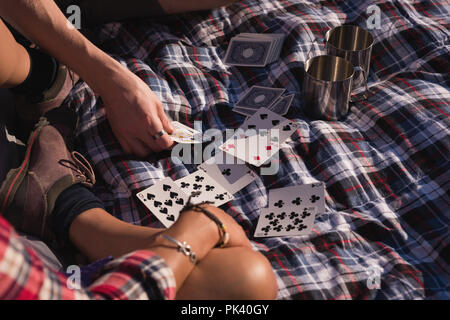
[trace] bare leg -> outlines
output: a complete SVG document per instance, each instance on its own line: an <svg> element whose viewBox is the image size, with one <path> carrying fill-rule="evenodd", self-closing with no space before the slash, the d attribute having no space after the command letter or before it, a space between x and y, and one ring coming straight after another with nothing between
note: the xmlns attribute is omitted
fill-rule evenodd
<svg viewBox="0 0 450 320"><path fill-rule="evenodd" d="M178 287L177 299L275 299L277 291L277 284L271 267L265 256L246 247L232 247L221 249L213 249L188 273L187 268L193 268L189 265L181 268L185 274L182 278L184 282ZM96 260L111 255L115 257L137 250L146 249L156 236L165 229L157 229L132 225L119 220L102 209L93 209L83 213L74 220L69 231L71 241L79 250L91 260ZM184 260L182 256L171 248L170 253ZM179 267L179 262L172 264L175 268Z"/></svg>
<svg viewBox="0 0 450 320"><path fill-rule="evenodd" d="M13 87L22 83L28 76L30 69L30 59L28 53L24 47L17 43L9 30L0 18L0 44L1 42L0 51L0 87Z"/></svg>
<svg viewBox="0 0 450 320"><path fill-rule="evenodd" d="M261 254L245 247L231 247L233 248L214 249L195 267L177 293L176 298L180 300L189 299L202 300L206 300L210 299L215 300L267 300L275 299L277 294L277 288L276 279L268 260Z"/></svg>

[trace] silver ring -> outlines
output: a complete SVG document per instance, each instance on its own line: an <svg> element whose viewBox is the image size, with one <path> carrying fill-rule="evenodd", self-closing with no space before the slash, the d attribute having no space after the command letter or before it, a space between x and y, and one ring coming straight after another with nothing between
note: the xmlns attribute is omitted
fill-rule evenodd
<svg viewBox="0 0 450 320"><path fill-rule="evenodd" d="M163 130L162 130L156 134L152 136L154 140L156 140L163 136L166 132Z"/></svg>

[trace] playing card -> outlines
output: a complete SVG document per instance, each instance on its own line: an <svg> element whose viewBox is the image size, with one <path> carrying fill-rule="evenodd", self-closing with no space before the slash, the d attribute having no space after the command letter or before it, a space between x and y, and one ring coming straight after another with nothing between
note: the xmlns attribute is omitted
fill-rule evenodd
<svg viewBox="0 0 450 320"><path fill-rule="evenodd" d="M185 193L168 177L161 181L156 183L152 186L142 191L137 194L138 199L160 220L165 227L169 227L179 218L179 213L186 203L189 196Z"/></svg>
<svg viewBox="0 0 450 320"><path fill-rule="evenodd" d="M256 111L256 109L251 109L239 107L234 107L233 109L233 113L234 112L241 114L245 116L249 116L253 115Z"/></svg>
<svg viewBox="0 0 450 320"><path fill-rule="evenodd" d="M273 45L273 41L269 39L245 39L241 40L237 38L233 38L230 42L225 58L225 63L229 65L238 66L243 66L264 67L267 63L270 51Z"/></svg>
<svg viewBox="0 0 450 320"><path fill-rule="evenodd" d="M231 65L235 65L257 67L262 67L273 62L279 58L285 37L285 34L268 34L246 33L242 33L232 38L225 59L225 63ZM264 48L264 53L265 57L258 60L258 53L263 51L258 51L254 49L254 43L261 43L261 41L270 43L270 46L266 45ZM253 47L248 45L253 42ZM233 53L235 58L233 62ZM251 61L253 59L259 62Z"/></svg>
<svg viewBox="0 0 450 320"><path fill-rule="evenodd" d="M276 210L282 209L286 206L291 206L293 205L300 208L309 207L317 207L317 213L321 213L325 212L325 198L324 200L325 187L323 182L319 182L317 183L284 187L286 188L273 189L269 191L269 208Z"/></svg>
<svg viewBox="0 0 450 320"><path fill-rule="evenodd" d="M210 163L207 161L198 166L202 169L213 179L223 187L231 194L234 194L242 189L251 183L257 178L257 174L253 171L245 164L224 164Z"/></svg>
<svg viewBox="0 0 450 320"><path fill-rule="evenodd" d="M262 208L254 234L255 237L264 237L287 236L297 236L306 235L310 233L314 225L316 211L316 207L305 207L301 210L282 210L273 210L270 208Z"/></svg>
<svg viewBox="0 0 450 320"><path fill-rule="evenodd" d="M287 96L279 98L273 105L268 108L270 110L280 115L285 115L288 111L295 95L293 94Z"/></svg>
<svg viewBox="0 0 450 320"><path fill-rule="evenodd" d="M266 108L261 108L254 115L248 118L232 137L219 147L219 149L231 155L248 163L258 167L265 163L280 149L280 145L286 141L298 127L298 124L281 116L274 113Z"/></svg>
<svg viewBox="0 0 450 320"><path fill-rule="evenodd" d="M270 108L282 95L284 93L285 89L278 88L274 88L258 86L252 86L244 95L235 105L235 107L250 109Z"/></svg>
<svg viewBox="0 0 450 320"><path fill-rule="evenodd" d="M171 135L172 139L177 142L180 143L187 144L202 143L201 138L201 132L200 132L181 123L173 120L172 125L174 126L175 130Z"/></svg>
<svg viewBox="0 0 450 320"><path fill-rule="evenodd" d="M192 195L192 203L198 203L206 201L211 201L214 206L219 206L234 199L234 196L223 187L205 172L203 169L200 169L187 176L182 178L175 181L175 184L180 187L183 192L188 195Z"/></svg>

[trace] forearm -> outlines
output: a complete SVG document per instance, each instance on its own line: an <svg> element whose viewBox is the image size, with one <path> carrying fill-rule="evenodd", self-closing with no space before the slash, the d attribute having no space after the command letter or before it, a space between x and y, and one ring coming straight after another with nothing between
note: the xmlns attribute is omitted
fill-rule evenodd
<svg viewBox="0 0 450 320"><path fill-rule="evenodd" d="M92 209L81 214L74 220L69 230L71 242L86 256L92 261L104 258L111 255L115 258L136 250L149 249L164 259L173 272L176 280L177 287L180 288L194 267L189 258L177 251L176 245L158 236L163 233L169 235L181 242L186 241L192 248L200 261L212 249L219 239L216 225L207 217L197 212L185 212L175 224L170 229L157 229L133 225L119 220L102 209Z"/></svg>
<svg viewBox="0 0 450 320"><path fill-rule="evenodd" d="M79 31L74 28L70 28L67 20L63 14L52 0L15 0L13 1L0 1L0 16L35 43L63 63L67 65L81 76L94 90L98 92L102 91L102 78L113 78L116 73L125 70L121 65L98 48L82 35Z"/></svg>
<svg viewBox="0 0 450 320"><path fill-rule="evenodd" d="M192 11L205 10L216 8L223 6L225 6L237 1L238 0L198 0L194 1L178 0L159 0L159 2L164 11L169 14L173 14Z"/></svg>

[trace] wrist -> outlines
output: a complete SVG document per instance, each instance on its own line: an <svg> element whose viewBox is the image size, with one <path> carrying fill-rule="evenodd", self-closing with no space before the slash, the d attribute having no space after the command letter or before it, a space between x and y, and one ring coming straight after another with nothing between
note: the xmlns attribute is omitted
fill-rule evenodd
<svg viewBox="0 0 450 320"><path fill-rule="evenodd" d="M103 95L111 92L111 84L120 85L121 83L128 84L130 83L129 79L124 80L127 75L131 72L122 65L116 60L99 49L95 47L89 53L83 57L83 60L79 67L75 70L80 76L91 88L96 94Z"/></svg>
<svg viewBox="0 0 450 320"><path fill-rule="evenodd" d="M212 249L213 249L219 240L217 225L207 217L201 213L193 211L187 211L182 213L174 225L170 228L164 231L164 234L171 236L181 242L185 241L189 245L190 245L192 249L196 254L199 261Z"/></svg>

